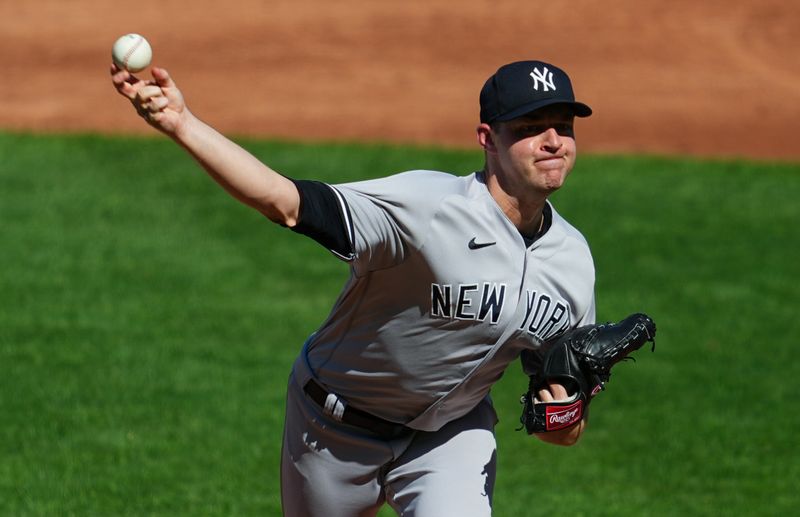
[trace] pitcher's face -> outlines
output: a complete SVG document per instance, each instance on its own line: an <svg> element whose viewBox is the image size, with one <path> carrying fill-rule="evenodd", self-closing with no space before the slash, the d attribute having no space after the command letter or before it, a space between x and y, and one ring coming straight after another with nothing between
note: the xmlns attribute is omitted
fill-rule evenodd
<svg viewBox="0 0 800 517"><path fill-rule="evenodd" d="M502 175L507 185L515 185L521 188L533 188L545 194L553 192L562 186L574 165L576 156L576 146L573 127L574 115L569 107L558 105L552 105L510 121L493 124L491 130L499 170L495 171L498 175Z"/></svg>

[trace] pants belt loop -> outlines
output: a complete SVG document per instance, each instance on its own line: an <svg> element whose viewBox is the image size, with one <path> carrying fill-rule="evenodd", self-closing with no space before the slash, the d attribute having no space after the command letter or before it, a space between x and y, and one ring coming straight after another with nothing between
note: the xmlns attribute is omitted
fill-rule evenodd
<svg viewBox="0 0 800 517"><path fill-rule="evenodd" d="M346 407L346 403L334 393L328 393L325 402L325 404L323 408L324 412L336 420L341 422Z"/></svg>

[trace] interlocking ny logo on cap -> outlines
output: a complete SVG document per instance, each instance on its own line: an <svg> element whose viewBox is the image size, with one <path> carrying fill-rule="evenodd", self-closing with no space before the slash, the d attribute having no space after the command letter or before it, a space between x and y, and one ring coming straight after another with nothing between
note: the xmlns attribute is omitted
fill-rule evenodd
<svg viewBox="0 0 800 517"><path fill-rule="evenodd" d="M543 87L543 91L546 92L551 88L554 92L556 89L555 85L553 81L553 72L550 72L547 67L543 67L543 71L539 71L538 67L533 69L533 70L530 74L534 81L533 88L538 91L539 89L539 84L541 83Z"/></svg>

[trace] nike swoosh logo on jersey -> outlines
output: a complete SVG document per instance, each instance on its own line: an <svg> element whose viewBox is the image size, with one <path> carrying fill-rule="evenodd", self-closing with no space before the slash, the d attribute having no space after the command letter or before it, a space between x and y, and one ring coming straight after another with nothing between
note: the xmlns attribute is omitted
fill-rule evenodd
<svg viewBox="0 0 800 517"><path fill-rule="evenodd" d="M468 245L469 249L474 250L494 245L496 244L496 241L488 242L478 243L477 244L475 236L469 241Z"/></svg>

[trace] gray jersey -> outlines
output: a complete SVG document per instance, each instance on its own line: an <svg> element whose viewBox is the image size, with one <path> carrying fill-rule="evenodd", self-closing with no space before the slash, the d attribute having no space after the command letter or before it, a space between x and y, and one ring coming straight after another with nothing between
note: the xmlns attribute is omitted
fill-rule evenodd
<svg viewBox="0 0 800 517"><path fill-rule="evenodd" d="M589 248L583 236L552 209L552 227L529 247L489 193L480 173L462 177L431 171L413 171L381 179L333 186L348 220L354 252L348 258L352 273L326 322L307 340L303 351L308 369L321 383L359 409L420 430L433 431L468 412L480 402L521 350L538 348L542 342L565 329L594 322L594 268Z"/></svg>

